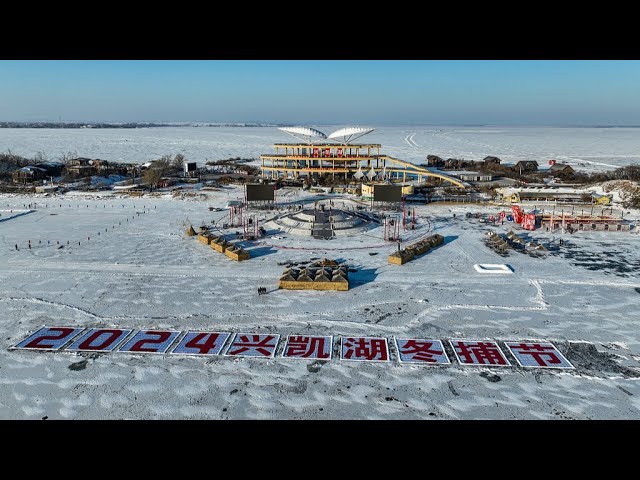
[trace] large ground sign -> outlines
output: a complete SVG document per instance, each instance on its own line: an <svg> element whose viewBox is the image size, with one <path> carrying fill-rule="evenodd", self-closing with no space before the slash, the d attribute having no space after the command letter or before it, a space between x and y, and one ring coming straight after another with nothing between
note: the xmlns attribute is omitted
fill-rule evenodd
<svg viewBox="0 0 640 480"><path fill-rule="evenodd" d="M121 352L205 356L223 355L230 357L247 357L273 359L279 351L279 358L292 358L331 361L334 348L333 335L319 336L296 334L288 335L280 352L280 334L237 333L212 331L142 330L111 328L50 327L43 326L10 348L24 350L84 352ZM504 344L517 363L511 364L498 342L491 340L450 339L449 343L459 364L463 366L486 366L569 369L575 368L553 343L546 341L505 341ZM334 346L339 353L339 360L366 362L391 362L390 342L394 342L399 365L450 365L455 358L449 356L442 340L425 338L395 338L355 336L340 336L340 343Z"/></svg>

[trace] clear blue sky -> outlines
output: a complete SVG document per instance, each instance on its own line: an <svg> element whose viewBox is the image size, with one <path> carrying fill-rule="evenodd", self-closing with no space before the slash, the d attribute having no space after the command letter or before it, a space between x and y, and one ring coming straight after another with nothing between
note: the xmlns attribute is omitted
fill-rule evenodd
<svg viewBox="0 0 640 480"><path fill-rule="evenodd" d="M116 122L137 121L162 122L260 122L322 124L450 124L589 125L599 124L640 125L640 61L0 61L0 121L51 121Z"/></svg>

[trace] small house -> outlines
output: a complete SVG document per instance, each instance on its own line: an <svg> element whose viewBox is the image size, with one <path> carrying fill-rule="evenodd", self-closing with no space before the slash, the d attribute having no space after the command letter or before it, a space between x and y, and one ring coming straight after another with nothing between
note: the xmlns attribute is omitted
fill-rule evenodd
<svg viewBox="0 0 640 480"><path fill-rule="evenodd" d="M14 183L28 183L40 180L47 178L47 171L42 168L34 166L26 166L16 170L12 174L12 179Z"/></svg>
<svg viewBox="0 0 640 480"><path fill-rule="evenodd" d="M492 181L493 178L491 174L481 173L473 171L457 170L451 171L446 171L447 174L451 176L456 177L466 182L487 182Z"/></svg>
<svg viewBox="0 0 640 480"><path fill-rule="evenodd" d="M612 202L613 196L612 194L606 195L601 195L596 193L592 193L592 198L595 203L595 204L603 206L610 206Z"/></svg>
<svg viewBox="0 0 640 480"><path fill-rule="evenodd" d="M539 165L537 161L533 160L520 160L511 168L515 171L521 174L526 173L538 172Z"/></svg>
<svg viewBox="0 0 640 480"><path fill-rule="evenodd" d="M549 167L549 171L556 174L560 173L568 175L572 175L574 172L574 170L570 165L562 163L554 163Z"/></svg>
<svg viewBox="0 0 640 480"><path fill-rule="evenodd" d="M428 155L427 156L427 166L432 167L443 167L445 163L444 159L436 155L430 155L432 154Z"/></svg>
<svg viewBox="0 0 640 480"><path fill-rule="evenodd" d="M500 165L501 161L501 159L495 156L488 156L484 158L483 161L485 165Z"/></svg>

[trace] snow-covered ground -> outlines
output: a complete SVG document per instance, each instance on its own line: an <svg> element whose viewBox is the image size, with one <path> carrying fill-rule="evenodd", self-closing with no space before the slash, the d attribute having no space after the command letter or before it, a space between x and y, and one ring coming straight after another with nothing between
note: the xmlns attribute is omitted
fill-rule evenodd
<svg viewBox="0 0 640 480"><path fill-rule="evenodd" d="M547 163L548 159L557 159L583 170L602 170L640 162L640 128L482 127L446 127L434 126L388 127L382 126L361 140L382 144L384 153L415 163L423 163L428 154L479 161L488 155L494 155L509 163L525 159ZM288 142L294 139L273 127L169 127L133 129L0 129L0 151L10 151L30 158L38 152L44 152L51 161L70 151L80 156L117 161L141 163L158 158L165 154L183 153L188 159L202 164L206 161L233 157L256 158L262 153L271 153L273 142ZM320 125L320 129L328 133L339 127Z"/></svg>
<svg viewBox="0 0 640 480"><path fill-rule="evenodd" d="M324 241L284 234L245 244L254 257L238 264L183 234L187 224L224 223L228 211L208 211L242 195L240 189L228 188L199 198L87 196L80 194L57 197L0 195L0 210L27 210L35 204L35 212L0 223L0 418L496 418L640 418L640 329L640 236L628 233L579 233L564 236L564 246L557 245L558 236L535 230L530 237L552 249L543 259L513 251L503 258L484 244L486 225L464 218L466 211L479 211L481 207L436 205L418 206L419 228L405 238L440 233L446 244L403 266L389 265L386 258L396 247L383 241L381 227L357 236ZM557 372L516 368L447 366L439 367L400 365L392 349L392 361L383 365L334 360L324 363L297 359L197 358L136 354L85 354L12 351L7 349L42 325L188 329L260 333L381 336L554 341L576 367L575 371ZM349 275L352 287L348 292L276 290L283 263L324 256L347 262L358 271ZM510 264L514 274L492 276L475 272L474 264ZM280 199L313 201L324 196L293 193ZM355 204L327 195L348 209ZM258 296L257 288L263 286L270 293ZM504 234L506 226L490 227Z"/></svg>

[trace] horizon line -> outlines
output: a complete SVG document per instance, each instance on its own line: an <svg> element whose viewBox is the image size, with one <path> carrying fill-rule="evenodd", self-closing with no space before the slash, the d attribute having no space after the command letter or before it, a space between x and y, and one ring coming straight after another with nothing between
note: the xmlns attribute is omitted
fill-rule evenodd
<svg viewBox="0 0 640 480"><path fill-rule="evenodd" d="M78 125L143 125L148 127L177 126L234 126L252 128L259 127L302 126L319 126L364 125L380 127L544 127L567 128L640 128L640 124L551 124L517 123L510 124L498 123L368 123L364 122L354 123L310 122L301 123L289 122L243 121L126 121L109 121L101 120L85 121L69 121L41 120L36 121L0 120L0 128L12 128L3 126L3 124L16 124L25 125L29 124Z"/></svg>

